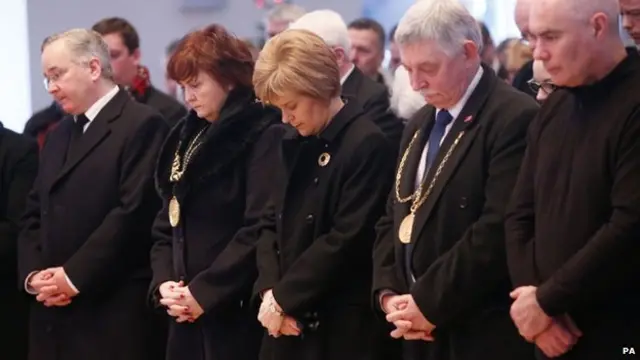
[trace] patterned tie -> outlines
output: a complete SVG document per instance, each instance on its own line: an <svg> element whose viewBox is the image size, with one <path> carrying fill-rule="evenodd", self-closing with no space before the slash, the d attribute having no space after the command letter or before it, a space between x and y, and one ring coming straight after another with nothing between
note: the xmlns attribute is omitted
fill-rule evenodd
<svg viewBox="0 0 640 360"><path fill-rule="evenodd" d="M426 159L425 176L427 172L430 169L434 162L437 157L439 151L440 145L445 134L447 126L450 124L453 119L452 115L451 115L447 110L443 109L437 112L436 119L434 126L431 131L428 141L428 147Z"/></svg>
<svg viewBox="0 0 640 360"><path fill-rule="evenodd" d="M430 133L428 140L428 148L425 163L423 178L425 178L428 172L438 155L440 144L445 134L447 126L450 124L453 119L452 115L447 110L443 109L437 112L435 123ZM413 243L405 244L405 271L410 284L414 284L415 280L411 264L413 248Z"/></svg>

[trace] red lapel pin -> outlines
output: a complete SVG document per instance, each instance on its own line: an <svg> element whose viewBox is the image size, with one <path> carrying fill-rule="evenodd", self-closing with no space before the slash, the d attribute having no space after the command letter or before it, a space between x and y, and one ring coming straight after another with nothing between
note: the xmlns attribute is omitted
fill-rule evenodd
<svg viewBox="0 0 640 360"><path fill-rule="evenodd" d="M470 115L468 116L464 119L464 123L470 123L473 119L473 117L474 116Z"/></svg>

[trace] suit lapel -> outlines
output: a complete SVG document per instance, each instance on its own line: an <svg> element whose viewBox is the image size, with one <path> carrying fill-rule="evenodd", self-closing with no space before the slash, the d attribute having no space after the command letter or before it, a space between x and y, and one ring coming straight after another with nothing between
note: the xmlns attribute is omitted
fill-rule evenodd
<svg viewBox="0 0 640 360"><path fill-rule="evenodd" d="M56 179L52 184L52 187L69 173L80 163L89 156L92 151L110 134L110 123L118 118L126 102L131 100L124 90L120 90L105 106L91 123L80 139L77 149L74 153L68 154L63 166ZM68 139L66 143L68 147Z"/></svg>
<svg viewBox="0 0 640 360"><path fill-rule="evenodd" d="M459 142L442 168L441 172L435 181L433 188L426 201L417 211L413 234L412 243L419 237L435 207L445 187L465 157L479 130L483 126L478 116L495 85L497 79L491 70L485 67L483 76L467 101L441 146L433 166L429 169L423 191L427 190L446 154L459 137Z"/></svg>
<svg viewBox="0 0 640 360"><path fill-rule="evenodd" d="M358 98L358 94L364 74L359 71L355 66L351 73L345 80L345 81L342 85L342 90L341 92L342 96L346 96L356 98Z"/></svg>

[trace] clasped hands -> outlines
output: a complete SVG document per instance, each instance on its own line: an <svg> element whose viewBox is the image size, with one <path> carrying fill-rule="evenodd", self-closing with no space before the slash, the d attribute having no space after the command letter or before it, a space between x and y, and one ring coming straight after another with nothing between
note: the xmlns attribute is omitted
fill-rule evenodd
<svg viewBox="0 0 640 360"><path fill-rule="evenodd" d="M158 290L161 296L160 303L166 307L169 315L175 318L176 322L181 323L188 322L193 323L205 312L193 296L188 286L185 286L183 281L176 282L174 281L168 281L161 284Z"/></svg>
<svg viewBox="0 0 640 360"><path fill-rule="evenodd" d="M28 288L32 289L37 294L36 299L47 307L58 306L60 307L69 305L73 297L79 293L72 288L67 279L66 273L62 267L54 267L36 272L30 275L28 282Z"/></svg>
<svg viewBox="0 0 640 360"><path fill-rule="evenodd" d="M381 304L383 311L387 314L385 319L396 327L391 333L392 337L397 339L402 338L406 340L414 340L433 341L434 339L431 333L435 329L435 325L428 321L418 307L412 295L408 294L403 295L389 294L384 294L381 299Z"/></svg>
<svg viewBox="0 0 640 360"><path fill-rule="evenodd" d="M292 317L285 314L273 295L272 289L264 292L264 293L261 305L259 310L258 319L262 326L267 329L269 335L276 338L282 335L287 336L299 336L301 333L296 320Z"/></svg>
<svg viewBox="0 0 640 360"><path fill-rule="evenodd" d="M511 307L510 314L519 332L527 341L536 343L534 344L549 357L557 357L566 353L575 345L582 334L574 322L567 314L553 318L549 317L542 309L537 301L536 292L537 288L533 286L524 286L516 289L509 295L515 300Z"/></svg>

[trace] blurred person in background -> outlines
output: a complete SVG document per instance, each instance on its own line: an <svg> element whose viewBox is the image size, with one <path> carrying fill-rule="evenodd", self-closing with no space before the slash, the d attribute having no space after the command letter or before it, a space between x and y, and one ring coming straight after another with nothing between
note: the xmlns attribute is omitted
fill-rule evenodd
<svg viewBox="0 0 640 360"><path fill-rule="evenodd" d="M640 45L640 0L619 0L619 5L621 10L622 20L622 25L624 29L629 35L633 40L636 46Z"/></svg>
<svg viewBox="0 0 640 360"><path fill-rule="evenodd" d="M297 20L306 13L305 9L298 5L286 3L276 4L267 14L265 21L266 38L267 40L287 29L291 23Z"/></svg>
<svg viewBox="0 0 640 360"><path fill-rule="evenodd" d="M389 46L390 58L388 67L391 74L395 76L396 69L401 65L400 53L396 42L395 41L395 33L397 28L396 24L392 29L389 34Z"/></svg>
<svg viewBox="0 0 640 360"><path fill-rule="evenodd" d="M539 60L535 60L533 66L533 78L529 82L532 91L536 93L536 99L541 103L545 102L549 95L554 91L555 91L556 87L551 78L551 76L545 68L543 62Z"/></svg>
<svg viewBox="0 0 640 360"><path fill-rule="evenodd" d="M182 39L176 39L169 43L169 44L165 49L165 54L163 60L163 69L165 69L165 85L166 93L171 96L177 100L181 103L184 103L184 95L175 81L169 77L166 71L166 66L169 60Z"/></svg>
<svg viewBox="0 0 640 360"><path fill-rule="evenodd" d="M39 149L42 149L47 136L67 114L65 113L57 102L54 100L46 107L36 112L27 121L23 133L24 134L37 140Z"/></svg>
<svg viewBox="0 0 640 360"><path fill-rule="evenodd" d="M392 143L392 148L397 149L403 129L403 124L390 109L389 93L387 87L374 81L357 68L350 59L349 52L351 45L348 29L341 15L332 10L317 10L306 14L290 25L290 29L301 29L308 30L321 37L331 48L336 55L340 74L340 82L342 89L342 96L348 96L358 101L368 116L385 134Z"/></svg>
<svg viewBox="0 0 640 360"><path fill-rule="evenodd" d="M185 88L185 98L192 110L170 133L161 151L156 172L156 182L163 206L156 219L153 229L154 243L151 253L153 276L151 287L151 300L157 306L164 306L171 320L167 345L167 360L257 360L262 333L250 300L256 273L255 254L256 226L269 198L273 183L272 168L278 161L278 146L283 129L278 111L257 102L252 88L253 60L249 49L242 40L230 34L221 25L211 25L187 35L170 58L167 69L169 76Z"/></svg>
<svg viewBox="0 0 640 360"><path fill-rule="evenodd" d="M265 216L258 243L257 260L259 273L254 292L256 298L262 298L258 319L265 329L260 360L399 360L399 352L393 347L384 327L371 310L369 296L372 276L371 251L375 235L374 226L383 211L393 174L394 156L387 138L353 98L341 97L340 76L336 53L319 37L307 30L286 30L267 42L258 59L254 76L255 93L263 102L274 105L282 110L282 121L290 125L281 146L281 161L273 164L276 175L272 204Z"/></svg>
<svg viewBox="0 0 640 360"><path fill-rule="evenodd" d="M514 17L517 26L521 33L520 41L529 46L533 49L535 46L535 42L531 35L529 27L529 18L531 5L535 0L517 0L515 7ZM528 82L533 76L533 59L523 65L521 69L515 74L512 84L515 88L535 98L536 94L531 89Z"/></svg>
<svg viewBox="0 0 640 360"><path fill-rule="evenodd" d="M510 84L512 84L514 80L517 73L528 63L533 60L533 56L531 48L527 45L520 41L515 41L505 50L506 60L505 58L504 68L507 72L506 81Z"/></svg>
<svg viewBox="0 0 640 360"><path fill-rule="evenodd" d="M186 114L186 109L173 97L158 90L152 85L148 68L141 64L140 38L136 30L126 19L114 17L102 19L91 28L102 35L109 47L111 64L114 72L114 78L117 84L124 87L137 101L155 108L161 113L171 128Z"/></svg>
<svg viewBox="0 0 640 360"><path fill-rule="evenodd" d="M386 70L381 68L382 63L385 55L386 35L384 29L381 24L372 19L366 18L362 18L352 21L348 26L348 33L351 45L350 54L350 59L358 69L378 83L390 88L391 84L391 78Z"/></svg>
<svg viewBox="0 0 640 360"><path fill-rule="evenodd" d="M18 236L21 228L20 220L25 210L26 200L38 171L38 146L36 141L7 129L0 122L0 306L6 309L10 309L4 317L4 322L9 329L0 338L0 345L3 349L1 358L9 360L27 360L29 319L28 314L31 299L23 291L19 291L16 287L17 271L18 266L17 249Z"/></svg>

